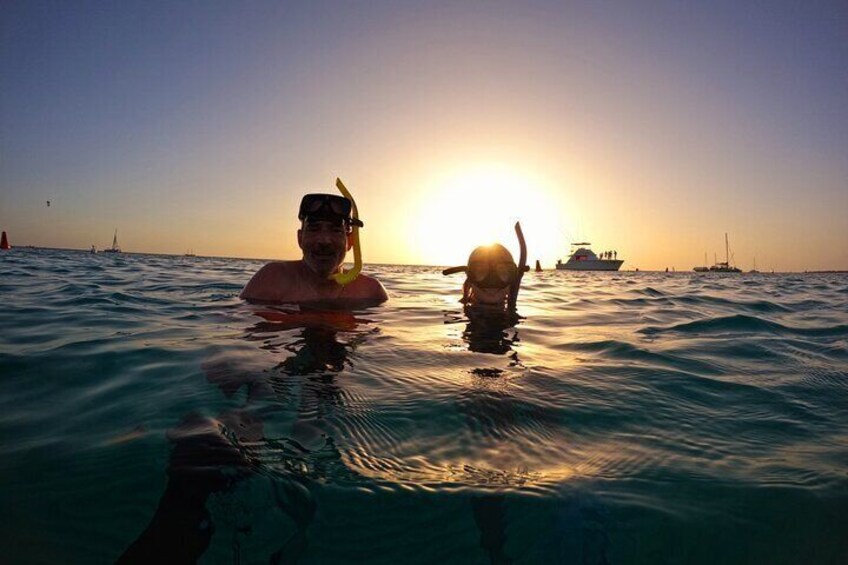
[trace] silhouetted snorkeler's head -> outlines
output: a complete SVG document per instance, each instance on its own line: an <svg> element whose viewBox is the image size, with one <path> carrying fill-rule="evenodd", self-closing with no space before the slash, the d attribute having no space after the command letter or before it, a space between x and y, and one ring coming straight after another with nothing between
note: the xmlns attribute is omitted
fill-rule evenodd
<svg viewBox="0 0 848 565"><path fill-rule="evenodd" d="M363 227L363 223L357 218L351 217L352 203L347 197L332 194L310 193L302 198L298 214L298 219L305 223L321 221L326 221L335 224L344 225L347 230L354 226Z"/></svg>
<svg viewBox="0 0 848 565"><path fill-rule="evenodd" d="M503 305L508 298L514 284L519 276L518 268L510 252L503 246L499 244L478 247L470 254L467 266L450 268L443 271L445 275L460 272L465 272L467 277L466 282L468 292L464 297L464 301L471 304Z"/></svg>
<svg viewBox="0 0 848 565"><path fill-rule="evenodd" d="M511 254L505 247L499 244L476 247L469 257L466 272L468 279L471 284L480 288L491 289L498 289L510 286L515 280L517 276L517 267Z"/></svg>

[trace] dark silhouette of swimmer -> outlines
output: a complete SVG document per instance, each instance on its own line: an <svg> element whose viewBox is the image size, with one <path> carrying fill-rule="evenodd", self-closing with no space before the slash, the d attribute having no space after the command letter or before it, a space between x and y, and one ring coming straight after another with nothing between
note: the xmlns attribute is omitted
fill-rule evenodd
<svg viewBox="0 0 848 565"><path fill-rule="evenodd" d="M172 563L194 563L207 549L215 529L205 505L210 495L230 489L238 478L251 474L255 469L255 464L233 443L224 436L218 422L195 414L188 414L178 427L168 432L168 438L173 446L167 471L168 484L150 524L116 562L121 563L153 563L166 561Z"/></svg>
<svg viewBox="0 0 848 565"><path fill-rule="evenodd" d="M195 563L209 547L215 529L206 505L211 495L231 491L242 480L260 471L258 451L265 444L272 445L279 459L274 468L286 471L272 481L272 490L276 505L294 522L295 532L269 559L270 564L296 562L308 546L306 533L315 513L315 502L308 488L312 475L321 476L325 471L316 465L304 471L304 461L310 450L293 439L282 442L264 438L261 413L247 406L227 412L215 419L189 413L176 428L166 432L172 448L167 470L168 483L149 525L118 559L117 563ZM303 327L296 341L284 347L294 354L280 362L271 373L241 370L224 360L203 365L208 379L230 398L246 387L248 405L257 398L275 395L285 401L290 392L282 381L284 376L303 378L298 420L293 431L298 436L298 428L314 430L318 423L343 403L343 396L333 377L346 366L348 347L356 346L356 339L347 344L337 341L337 330L326 325ZM257 339L257 335L289 328L284 324L261 322L248 329L246 339ZM331 438L324 429L321 439L322 457L335 449Z"/></svg>
<svg viewBox="0 0 848 565"><path fill-rule="evenodd" d="M465 304L511 311L515 309L521 282L524 273L530 269L526 266L527 250L520 223L516 222L515 229L520 245L520 259L517 266L508 249L499 244L476 247L472 252L465 266L453 267L443 270L443 275L447 275L462 272L466 274L461 302Z"/></svg>
<svg viewBox="0 0 848 565"><path fill-rule="evenodd" d="M516 222L515 229L520 247L519 262L517 266L510 252L500 244L476 247L470 255L466 266L448 268L443 271L443 275L465 272L466 276L463 286L463 294L461 299L468 322L463 338L468 344L471 351L484 353L505 354L512 350L512 343L517 340L517 332L511 337L507 331L516 325L520 318L516 312L517 297L523 275L527 270L527 249L520 223Z"/></svg>

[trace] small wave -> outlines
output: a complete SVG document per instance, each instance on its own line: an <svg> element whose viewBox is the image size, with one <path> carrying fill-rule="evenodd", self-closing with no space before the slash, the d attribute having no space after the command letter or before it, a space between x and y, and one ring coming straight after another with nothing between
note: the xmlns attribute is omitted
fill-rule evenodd
<svg viewBox="0 0 848 565"><path fill-rule="evenodd" d="M665 327L650 326L636 330L640 333L650 335L669 333L698 334L748 333L764 333L815 336L842 336L848 334L848 323L829 327L807 328L792 327L757 317L738 314L734 315L694 321Z"/></svg>
<svg viewBox="0 0 848 565"><path fill-rule="evenodd" d="M672 300L666 297L653 297L651 298L625 298L611 299L612 303L623 307L632 308L638 308L662 306L673 304ZM595 306L596 302L586 301Z"/></svg>
<svg viewBox="0 0 848 565"><path fill-rule="evenodd" d="M560 344L556 348L570 351L601 354L605 358L613 360L621 360L634 361L667 366L706 375L717 375L725 373L721 369L711 364L689 358L661 353L656 353L625 342L614 340L602 340L593 342L572 343Z"/></svg>
<svg viewBox="0 0 848 565"><path fill-rule="evenodd" d="M689 306L713 307L718 306L736 310L740 309L754 312L759 314L792 312L795 309L766 300L745 301L741 300L733 300L712 296L703 296L693 295L691 296L680 296L673 299L677 304Z"/></svg>
<svg viewBox="0 0 848 565"><path fill-rule="evenodd" d="M665 293L652 287L648 286L643 289L637 290L636 293L642 294L653 297L662 297L667 295Z"/></svg>

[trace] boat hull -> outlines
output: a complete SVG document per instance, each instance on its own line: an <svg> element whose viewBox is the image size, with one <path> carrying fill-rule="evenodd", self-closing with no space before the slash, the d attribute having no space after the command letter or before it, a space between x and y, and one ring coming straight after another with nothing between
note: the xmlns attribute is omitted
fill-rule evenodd
<svg viewBox="0 0 848 565"><path fill-rule="evenodd" d="M591 260L573 261L571 260L565 263L557 263L556 270L579 271L618 271L623 263L623 260Z"/></svg>

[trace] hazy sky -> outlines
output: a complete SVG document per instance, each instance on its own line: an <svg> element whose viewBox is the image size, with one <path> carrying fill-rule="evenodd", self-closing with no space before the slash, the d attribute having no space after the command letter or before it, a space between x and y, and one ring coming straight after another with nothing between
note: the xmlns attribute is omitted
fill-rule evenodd
<svg viewBox="0 0 848 565"><path fill-rule="evenodd" d="M550 267L578 237L592 242L596 251L616 249L626 268L687 270L724 253L724 233L728 231L736 263L748 270L755 256L760 270L848 269L848 4L844 1L486 2L41 2L29 0L0 6L0 228L9 232L12 244L84 248L109 246L114 228L125 251L297 259L296 209L303 192L334 192L333 179L341 176L356 198L366 225L362 235L365 262L462 264L474 246L498 239L516 251L512 223L522 220L531 257Z"/></svg>

